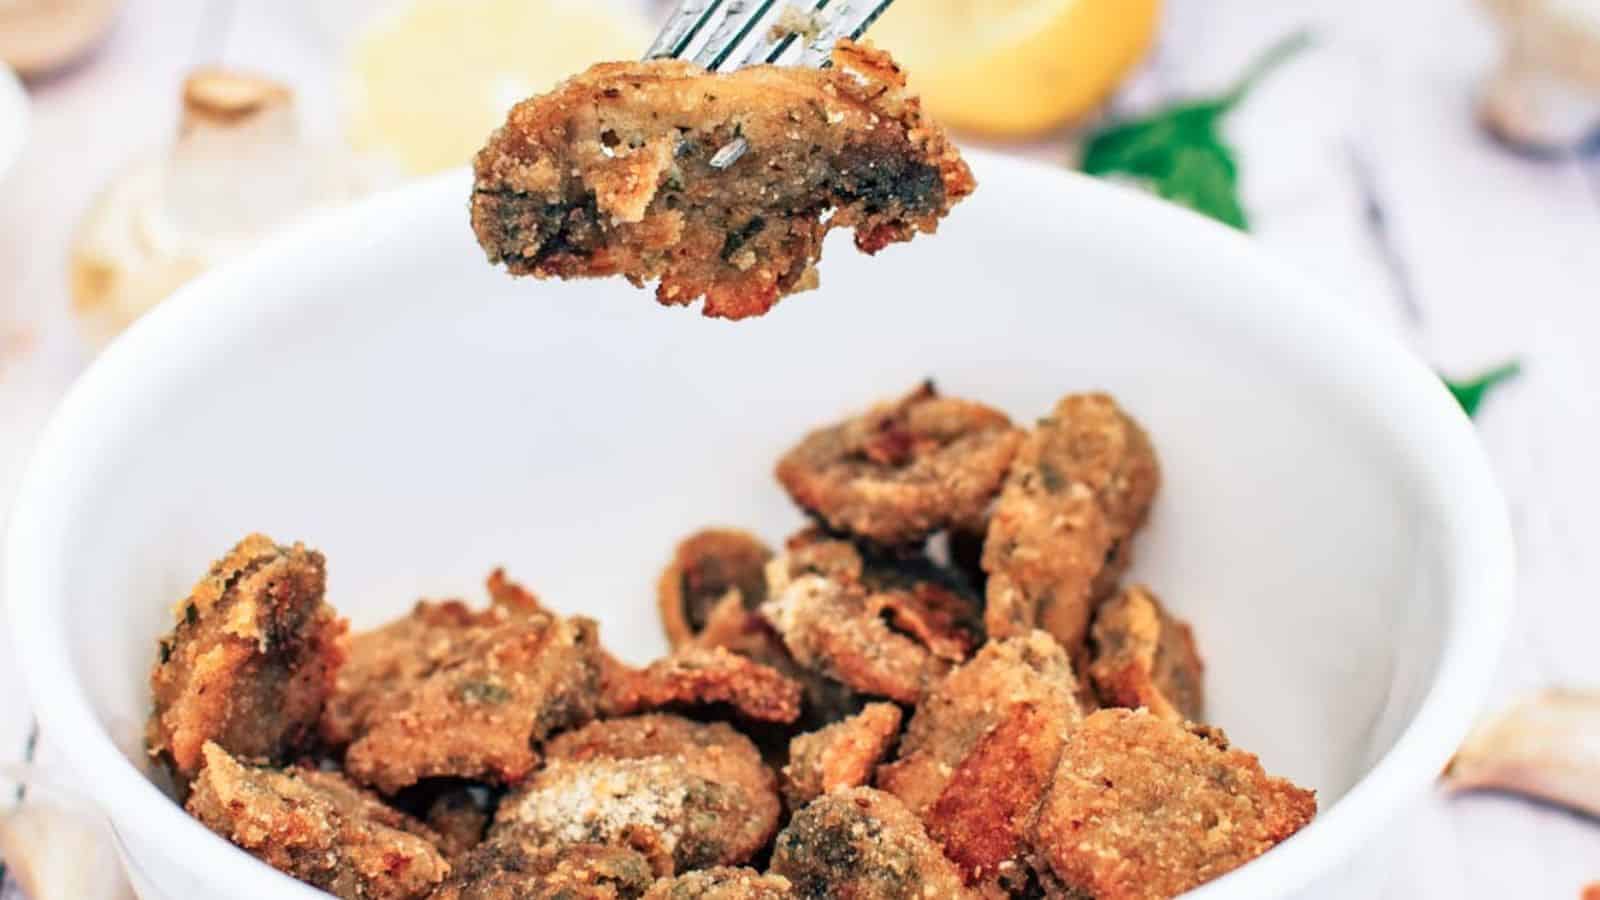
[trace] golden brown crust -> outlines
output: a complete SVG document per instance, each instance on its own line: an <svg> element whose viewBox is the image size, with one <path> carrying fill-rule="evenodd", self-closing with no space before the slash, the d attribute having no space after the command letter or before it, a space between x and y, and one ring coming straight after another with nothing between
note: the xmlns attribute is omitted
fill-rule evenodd
<svg viewBox="0 0 1600 900"><path fill-rule="evenodd" d="M802 686L773 668L722 648L705 649L690 645L639 670L625 669L608 678L600 706L602 716L617 717L664 709L724 704L746 720L790 724L801 716Z"/></svg>
<svg viewBox="0 0 1600 900"><path fill-rule="evenodd" d="M778 875L765 875L748 868L718 867L689 873L657 882L644 896L644 900L799 900L789 880Z"/></svg>
<svg viewBox="0 0 1600 900"><path fill-rule="evenodd" d="M571 898L580 900L632 900L643 895L656 878L648 859L630 848L592 844L545 845L525 830L512 828L501 831L468 854L429 900L528 900L532 898Z"/></svg>
<svg viewBox="0 0 1600 900"><path fill-rule="evenodd" d="M1042 803L1033 841L1041 860L1067 888L1101 900L1137 900L1175 896L1250 861L1306 825L1316 813L1315 794L1264 773L1255 755L1229 749L1218 731L1197 726L1184 726L1140 711L1106 710L1090 715L1070 733L1051 786Z"/></svg>
<svg viewBox="0 0 1600 900"><path fill-rule="evenodd" d="M687 304L704 295L704 314L735 319L762 314L784 295L814 284L823 239L832 228L853 227L858 248L869 253L936 228L940 218L975 187L970 171L940 128L927 120L887 54L845 41L838 46L830 69L753 66L718 75L679 61L599 64L544 95L519 103L476 158L471 214L475 233L492 262L503 262L513 274L565 278L622 274L637 285L658 279L657 298L662 304ZM711 165L718 151L742 137L748 149L723 170Z"/></svg>
<svg viewBox="0 0 1600 900"><path fill-rule="evenodd" d="M1026 636L992 641L929 692L912 717L900 745L898 760L879 769L877 785L898 797L920 816L939 800L956 769L991 731L1009 719L1015 710L1029 706L1036 711L1028 720L1032 731L1041 734L1069 729L1081 716L1074 698L1076 687L1070 663L1062 649L1044 632L1035 631Z"/></svg>
<svg viewBox="0 0 1600 900"><path fill-rule="evenodd" d="M789 761L782 771L782 785L785 798L791 809L797 809L819 796L837 789L864 786L870 783L874 769L888 755L898 736L902 718L901 709L890 703L871 703L856 715L813 732L797 736L790 743Z"/></svg>
<svg viewBox="0 0 1600 900"><path fill-rule="evenodd" d="M344 767L352 776L389 794L429 777L457 777L512 785L528 775L537 761L535 745L554 731L592 719L600 690L596 625L586 618L560 619L525 601L532 595L511 589L499 578L495 605L476 613L458 603L418 604L409 617L354 639L353 665L339 676L339 695L322 724L329 741L349 738Z"/></svg>
<svg viewBox="0 0 1600 900"><path fill-rule="evenodd" d="M732 590L736 590L747 609L756 609L766 598L764 566L773 556L772 550L758 538L744 531L728 529L705 529L687 537L676 546L673 559L658 580L658 605L670 647L677 649L688 642L705 627L710 611Z"/></svg>
<svg viewBox="0 0 1600 900"><path fill-rule="evenodd" d="M299 544L281 547L262 534L247 536L216 563L177 607L175 629L161 641L160 659L149 677L155 706L145 731L148 750L173 768L180 780L192 777L202 764L201 747L211 740L233 755L252 762L281 763L308 750L316 735L316 723L333 688L334 674L344 658L346 625L324 601L325 565L322 555Z"/></svg>
<svg viewBox="0 0 1600 900"><path fill-rule="evenodd" d="M750 740L723 723L699 724L673 716L647 715L634 718L597 722L555 738L546 746L548 764L499 807L494 831L513 826L525 828L547 843L622 843L638 848L658 848L672 871L742 863L767 843L776 830L780 809L776 781Z"/></svg>
<svg viewBox="0 0 1600 900"><path fill-rule="evenodd" d="M798 812L777 839L770 871L789 880L801 897L845 897L878 900L900 900L917 897L966 898L979 896L966 887L958 870L928 837L921 822L894 796L868 788L851 788L823 795Z"/></svg>
<svg viewBox="0 0 1600 900"><path fill-rule="evenodd" d="M878 405L858 416L811 432L778 462L776 476L797 504L835 530L889 547L914 543L945 527L980 521L1002 483L1022 437L1003 413L981 404L940 396L928 381L900 399Z"/></svg>
<svg viewBox="0 0 1600 900"><path fill-rule="evenodd" d="M335 773L304 769L274 770L244 766L213 742L203 745L203 766L195 779L185 808L208 827L273 867L346 900L421 900L451 871L436 845L440 838L420 823L387 806Z"/></svg>
<svg viewBox="0 0 1600 900"><path fill-rule="evenodd" d="M994 727L982 736L951 773L942 791L923 816L931 837L972 883L1017 877L1023 865L1028 834L1038 803L1051 780L1071 723L1059 708L1025 702L1014 705Z"/></svg>
<svg viewBox="0 0 1600 900"><path fill-rule="evenodd" d="M801 715L795 724L812 728L836 721L859 708L863 702L851 688L795 661L778 634L759 613L747 609L738 593L731 593L709 613L706 626L690 646L709 649L722 648L778 671L801 688Z"/></svg>
<svg viewBox="0 0 1600 900"><path fill-rule="evenodd" d="M1171 616L1146 586L1130 586L1098 608L1091 633L1092 661L1087 671L1101 701L1108 706L1149 709L1153 714L1178 721L1204 718L1203 666L1189 625Z"/></svg>
<svg viewBox="0 0 1600 900"><path fill-rule="evenodd" d="M883 697L909 704L917 702L929 684L943 676L950 665L911 638L894 631L869 609L867 592L858 584L814 574L788 578L787 561L781 558L769 565L769 599L759 612L781 636L787 649L796 661L865 695Z"/></svg>
<svg viewBox="0 0 1600 900"><path fill-rule="evenodd" d="M988 574L985 625L991 638L1019 634L1039 626L1053 635L1076 659L1082 650L1097 592L1112 588L1101 575L1110 561L1115 566L1126 565L1127 543L1143 521L1160 482L1159 470L1152 447L1141 428L1105 394L1077 394L1061 399L1051 417L1041 420L1019 449L989 523L981 565Z"/></svg>

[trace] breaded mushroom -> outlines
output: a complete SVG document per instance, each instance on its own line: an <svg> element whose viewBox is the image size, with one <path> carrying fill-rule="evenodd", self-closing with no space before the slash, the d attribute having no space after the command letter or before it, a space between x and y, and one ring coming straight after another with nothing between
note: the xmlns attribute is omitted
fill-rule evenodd
<svg viewBox="0 0 1600 900"><path fill-rule="evenodd" d="M536 745L551 733L593 718L600 690L597 626L589 619L561 619L541 610L509 608L503 601L477 613L453 604L419 604L410 617L354 641L361 670L341 675L338 711L357 710L360 715L324 721L324 734L353 737L345 756L345 770L354 778L390 794L428 777L455 777L508 785L522 781L537 763Z"/></svg>
<svg viewBox="0 0 1600 900"><path fill-rule="evenodd" d="M801 727L814 728L839 720L860 708L864 701L850 687L796 661L785 646L781 637L758 612L746 609L740 595L731 592L709 614L706 626L689 646L708 649L724 649L776 670L801 687L801 715L794 724Z"/></svg>
<svg viewBox="0 0 1600 900"><path fill-rule="evenodd" d="M369 631L357 633L350 639L348 658L337 674L334 691L321 720L322 739L337 749L347 746L366 728L375 709L398 693L413 687L458 656L463 645L482 637L486 630L537 615L552 615L530 591L507 578L502 569L493 570L486 582L492 605L478 611L457 600L418 602L410 613Z"/></svg>
<svg viewBox="0 0 1600 900"><path fill-rule="evenodd" d="M669 873L710 866L742 864L766 844L776 830L780 809L776 780L749 739L723 723L701 724L673 716L649 715L598 722L556 737L546 746L547 764L501 804L491 836L504 827L524 827L547 843L623 843L666 861Z"/></svg>
<svg viewBox="0 0 1600 900"><path fill-rule="evenodd" d="M812 573L790 578L787 559L779 558L769 565L769 598L759 612L779 635L795 661L849 687L858 693L912 704L949 669L950 664L907 635L894 631L869 604L869 593L858 583Z"/></svg>
<svg viewBox="0 0 1600 900"><path fill-rule="evenodd" d="M659 577L657 592L659 610L670 647L677 650L705 628L710 612L731 590L736 591L746 609L755 609L765 600L766 590L764 568L773 555L772 550L758 538L744 531L712 528L693 533L678 544L672 561Z"/></svg>
<svg viewBox="0 0 1600 900"><path fill-rule="evenodd" d="M1169 719L1200 721L1204 715L1203 666L1190 626L1170 615L1146 586L1130 586L1099 607L1091 632L1092 661L1087 671L1102 703L1108 706L1149 709L1153 714Z"/></svg>
<svg viewBox="0 0 1600 900"><path fill-rule="evenodd" d="M209 828L273 867L345 900L419 900L429 896L451 869L437 847L440 839L431 830L347 781L340 774L309 769L274 770L241 764L214 742L203 745L204 764L194 780L185 808Z"/></svg>
<svg viewBox="0 0 1600 900"><path fill-rule="evenodd" d="M789 881L780 875L762 874L750 868L717 867L688 873L658 882L644 895L644 900L801 900Z"/></svg>
<svg viewBox="0 0 1600 900"><path fill-rule="evenodd" d="M1033 840L1037 855L1069 893L1104 900L1153 900L1175 896L1247 863L1308 824L1316 813L1315 793L1266 774L1255 756L1229 747L1221 732L1202 726L1177 724L1144 711L1116 710L1097 711L1072 730L1039 813Z"/></svg>
<svg viewBox="0 0 1600 900"><path fill-rule="evenodd" d="M1022 634L1036 627L1051 633L1075 659L1081 655L1095 601L1116 585L1102 574L1109 566L1125 566L1130 549L1126 545L1144 520L1161 480L1155 454L1144 431L1105 394L1076 394L1062 398L1049 418L1040 420L1016 454L989 521L981 566L988 573L985 625L990 638Z"/></svg>
<svg viewBox="0 0 1600 900"><path fill-rule="evenodd" d="M325 564L322 554L298 544L282 547L263 535L253 533L217 561L176 608L176 628L160 641L160 659L149 676L154 708L146 728L148 751L172 768L181 781L192 777L202 765L201 748L209 740L240 759L258 763L282 763L308 750L316 737L316 724L333 689L335 672L344 659L347 624L324 602Z"/></svg>
<svg viewBox="0 0 1600 900"><path fill-rule="evenodd" d="M970 660L938 684L916 709L901 740L898 759L880 768L877 778L878 787L898 796L913 812L922 815L941 798L956 769L989 733L1005 723L1016 709L1031 707L1030 730L1049 735L1069 729L1081 716L1075 700L1076 683L1066 653L1045 633L1036 631L1024 636L989 642Z"/></svg>
<svg viewBox="0 0 1600 900"><path fill-rule="evenodd" d="M799 506L837 531L890 548L912 544L943 528L980 521L1002 483L1023 436L1003 413L979 403L939 395L931 382L926 382L898 400L883 403L845 421L812 431L778 461L776 477Z"/></svg>
<svg viewBox="0 0 1600 900"><path fill-rule="evenodd" d="M776 840L770 871L789 880L800 897L852 898L856 900L922 900L926 898L975 898L979 895L966 886L960 873L929 838L921 822L896 797L870 788L850 788L823 795L795 814Z"/></svg>
<svg viewBox="0 0 1600 900"><path fill-rule="evenodd" d="M860 713L819 730L798 736L790 742L789 762L782 771L782 790L791 809L797 809L819 796L837 789L869 785L877 765L886 758L898 737L902 716L900 708L890 703L867 704Z"/></svg>
<svg viewBox="0 0 1600 900"><path fill-rule="evenodd" d="M468 854L428 900L630 900L641 897L657 879L649 861L637 851L625 847L594 844L547 845L526 830L506 828Z"/></svg>
<svg viewBox="0 0 1600 900"><path fill-rule="evenodd" d="M733 319L762 315L783 296L814 284L824 237L834 228L853 228L857 248L868 254L935 228L941 218L976 186L969 169L941 129L923 116L918 101L905 90L905 76L885 53L844 40L835 49L830 69L754 65L720 75L674 60L599 64L545 94L519 103L477 156L470 214L473 228L488 257L514 274L564 278L622 275L638 286L658 280L657 301L681 306L705 296L704 314Z"/></svg>
<svg viewBox="0 0 1600 900"><path fill-rule="evenodd" d="M605 717L617 717L658 710L725 705L740 717L753 721L786 724L795 722L801 714L802 686L776 669L722 648L704 649L690 645L641 669L617 668L607 679L600 706Z"/></svg>

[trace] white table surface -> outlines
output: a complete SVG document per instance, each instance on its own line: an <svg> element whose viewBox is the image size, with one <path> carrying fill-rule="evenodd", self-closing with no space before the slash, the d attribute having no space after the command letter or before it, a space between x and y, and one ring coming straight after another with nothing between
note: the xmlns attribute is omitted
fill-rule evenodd
<svg viewBox="0 0 1600 900"><path fill-rule="evenodd" d="M1377 322L1404 335L1421 355L1446 370L1466 373L1515 355L1525 361L1525 376L1486 403L1478 426L1510 504L1520 556L1520 606L1495 691L1497 703L1542 685L1600 683L1600 607L1591 591L1600 578L1600 406L1600 160L1526 160L1507 154L1480 135L1472 120L1473 93L1497 52L1493 32L1468 0L1169 0L1166 34L1150 65L1117 102L1128 109L1215 87L1230 79L1254 52L1301 24L1314 27L1319 45L1274 78L1236 115L1228 130L1241 152L1246 199L1258 238L1269 251L1297 263ZM0 513L9 503L33 436L88 355L66 310L65 253L71 229L95 190L134 153L169 140L181 74L195 63L219 61L253 67L296 83L313 120L332 121L334 53L297 4L258 0L133 0L107 43L88 63L31 86L34 132L19 166L0 186ZM1393 838L1387 897L1576 897L1583 883L1600 879L1600 824L1494 795L1431 799ZM0 642L0 764L23 756L33 722L7 648ZM1025 148L1030 155L1063 155L1064 139Z"/></svg>

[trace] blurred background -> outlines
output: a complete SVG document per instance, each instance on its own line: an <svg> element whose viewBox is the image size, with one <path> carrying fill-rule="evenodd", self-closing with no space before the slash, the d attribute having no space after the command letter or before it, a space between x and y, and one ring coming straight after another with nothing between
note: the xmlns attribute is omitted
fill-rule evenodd
<svg viewBox="0 0 1600 900"><path fill-rule="evenodd" d="M1501 671L1490 727L1513 730L1518 755L1485 780L1500 791L1457 793L1448 779L1413 821L1397 823L1385 857L1392 897L1574 897L1600 874L1600 734L1600 658L1596 654L1600 476L1600 158L1600 0L900 0L870 35L902 59L930 108L965 142L1128 183L1236 227L1323 282L1352 307L1401 337L1445 376L1476 420L1512 509L1521 560L1520 612ZM667 4L629 0L0 0L0 517L37 431L64 389L106 341L189 279L318 211L464 163L511 104L597 59L637 57ZM37 735L5 650L0 655L0 899L120 896L113 864L90 876L83 853L103 854L95 827L42 812L73 807L69 790L53 791L48 738Z"/></svg>

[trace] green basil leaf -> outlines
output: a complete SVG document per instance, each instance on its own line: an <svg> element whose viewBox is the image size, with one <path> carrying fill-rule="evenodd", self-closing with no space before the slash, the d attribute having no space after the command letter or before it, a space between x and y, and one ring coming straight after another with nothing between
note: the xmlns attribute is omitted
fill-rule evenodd
<svg viewBox="0 0 1600 900"><path fill-rule="evenodd" d="M1521 362L1513 360L1467 380L1456 381L1441 375L1446 386L1469 417L1475 416L1486 395L1500 385L1521 375Z"/></svg>

